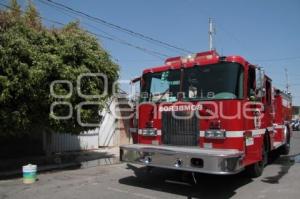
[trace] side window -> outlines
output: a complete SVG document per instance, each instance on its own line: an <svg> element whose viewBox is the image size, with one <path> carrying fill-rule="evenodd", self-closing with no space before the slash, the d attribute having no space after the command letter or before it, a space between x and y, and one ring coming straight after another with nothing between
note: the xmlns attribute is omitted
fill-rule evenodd
<svg viewBox="0 0 300 199"><path fill-rule="evenodd" d="M250 66L249 68L248 75L248 87L247 91L248 97L254 96L255 94L255 68Z"/></svg>
<svg viewBox="0 0 300 199"><path fill-rule="evenodd" d="M272 101L272 90L271 81L267 79L266 82L266 103L269 105L271 105Z"/></svg>

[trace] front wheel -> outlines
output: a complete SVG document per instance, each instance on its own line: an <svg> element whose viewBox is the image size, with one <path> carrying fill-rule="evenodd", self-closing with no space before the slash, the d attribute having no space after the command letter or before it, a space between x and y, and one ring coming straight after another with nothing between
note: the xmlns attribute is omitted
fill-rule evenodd
<svg viewBox="0 0 300 199"><path fill-rule="evenodd" d="M262 147L262 160L246 167L246 172L249 177L254 178L261 176L263 172L264 168L268 161L268 152L267 148L265 144L263 144Z"/></svg>

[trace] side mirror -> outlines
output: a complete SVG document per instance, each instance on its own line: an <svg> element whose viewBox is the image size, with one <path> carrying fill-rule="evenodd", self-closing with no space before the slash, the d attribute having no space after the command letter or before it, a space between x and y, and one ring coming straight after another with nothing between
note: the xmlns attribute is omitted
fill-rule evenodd
<svg viewBox="0 0 300 199"><path fill-rule="evenodd" d="M141 80L141 77L137 77L131 80L131 84L133 84Z"/></svg>
<svg viewBox="0 0 300 199"><path fill-rule="evenodd" d="M135 102L137 101L139 97L136 92L136 87L137 83L141 81L141 77L137 77L133 79L130 81L130 100L134 102Z"/></svg>
<svg viewBox="0 0 300 199"><path fill-rule="evenodd" d="M265 96L265 84L264 82L265 78L265 74L263 68L259 67L257 67L256 70L256 81L255 79L256 87L256 91L255 89L256 97L262 98L261 97Z"/></svg>

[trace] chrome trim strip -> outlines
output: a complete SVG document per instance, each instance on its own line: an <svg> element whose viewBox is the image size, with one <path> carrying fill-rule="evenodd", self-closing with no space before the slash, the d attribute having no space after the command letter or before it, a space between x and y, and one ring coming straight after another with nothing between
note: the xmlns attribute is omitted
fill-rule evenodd
<svg viewBox="0 0 300 199"><path fill-rule="evenodd" d="M252 131L252 136L260 135L264 135L266 131L265 129L257 129L253 130L249 130Z"/></svg>
<svg viewBox="0 0 300 199"><path fill-rule="evenodd" d="M244 137L244 132L246 131L226 131L226 138L239 138ZM252 135L263 135L265 133L265 129L252 129L254 130L250 130L248 131L252 131ZM205 137L205 131L200 131L200 137Z"/></svg>
<svg viewBox="0 0 300 199"><path fill-rule="evenodd" d="M274 127L274 128L279 129L284 129L285 127L285 125L277 125L275 126Z"/></svg>
<svg viewBox="0 0 300 199"><path fill-rule="evenodd" d="M162 135L162 131L160 129L156 129L157 134L155 135L150 135L150 136L154 137L157 136L161 136ZM138 131L137 131L139 135L143 135L142 130L144 129L138 129ZM149 135L144 135L144 136L148 136Z"/></svg>
<svg viewBox="0 0 300 199"><path fill-rule="evenodd" d="M138 133L138 129L136 128L129 128L129 132L132 133Z"/></svg>

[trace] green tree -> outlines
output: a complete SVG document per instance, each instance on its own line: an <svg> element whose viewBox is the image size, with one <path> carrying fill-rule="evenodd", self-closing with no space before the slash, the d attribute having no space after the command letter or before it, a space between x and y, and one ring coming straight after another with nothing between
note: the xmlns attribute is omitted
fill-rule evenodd
<svg viewBox="0 0 300 199"><path fill-rule="evenodd" d="M103 49L96 38L88 33L80 27L78 22L73 22L61 28L47 28L42 26L38 12L30 0L26 12L22 14L16 0L12 0L12 9L0 11L0 136L29 134L32 133L41 133L47 131L52 131L70 133L78 133L86 129L77 123L76 112L79 110L77 105L82 102L91 101L99 103L99 105L93 106L85 106L80 112L81 116L83 122L99 122L98 111L102 109L105 101L111 94L111 89L109 89L109 95L105 96L100 99L84 99L78 96L76 88L76 82L78 75L86 73L101 73L107 75L109 86L118 78L119 67L111 60L110 55ZM55 80L67 80L73 83L72 97L65 99L57 99L50 95L50 84ZM50 112L50 107L52 103L58 101L69 102L72 106L73 114L71 118L67 120L57 120L51 117ZM102 93L104 86L102 79L93 77L94 78L83 78L81 88L82 93L89 94L97 94ZM69 87L65 84L57 84L54 89L56 94L65 94L69 92ZM55 115L65 115L69 112L66 106L58 106L54 109ZM12 13L19 10L21 15Z"/></svg>
<svg viewBox="0 0 300 199"><path fill-rule="evenodd" d="M24 15L25 15L24 18L26 24L36 29L40 29L41 27L41 22L39 14L37 10L32 1L33 0L28 0L28 5Z"/></svg>
<svg viewBox="0 0 300 199"><path fill-rule="evenodd" d="M14 18L19 19L21 16L21 8L17 1L18 0L10 0L10 6L12 9L10 11L11 16Z"/></svg>

